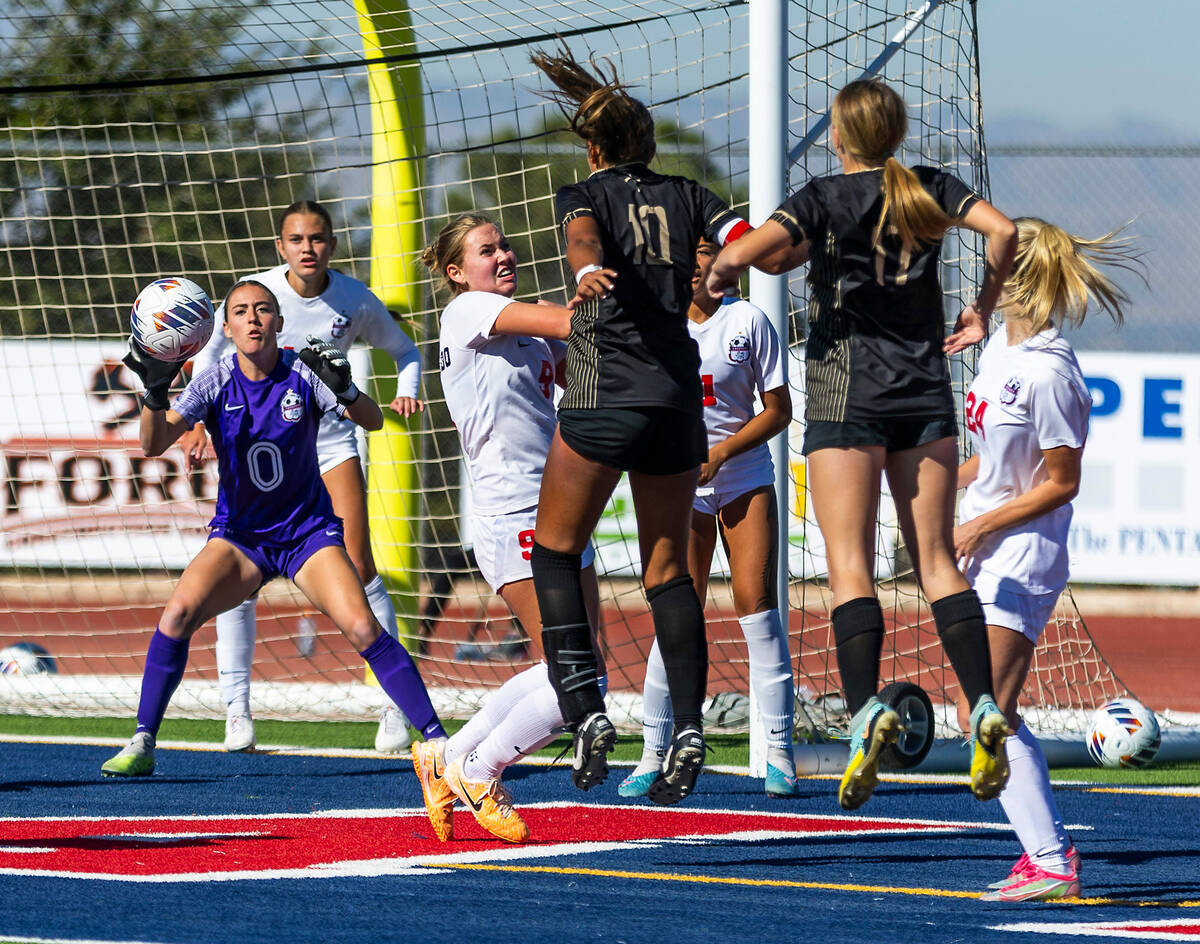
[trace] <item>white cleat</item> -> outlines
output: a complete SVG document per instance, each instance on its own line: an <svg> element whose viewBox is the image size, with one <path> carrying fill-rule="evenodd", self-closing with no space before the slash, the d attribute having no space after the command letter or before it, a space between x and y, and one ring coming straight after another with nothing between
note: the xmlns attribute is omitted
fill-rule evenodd
<svg viewBox="0 0 1200 944"><path fill-rule="evenodd" d="M392 754L398 753L408 748L412 742L412 737L407 718L399 708L389 704L382 709L374 746L377 752Z"/></svg>
<svg viewBox="0 0 1200 944"><path fill-rule="evenodd" d="M256 744L256 738L253 720L249 713L240 711L228 715L226 720L224 746L227 752L242 752L254 748Z"/></svg>

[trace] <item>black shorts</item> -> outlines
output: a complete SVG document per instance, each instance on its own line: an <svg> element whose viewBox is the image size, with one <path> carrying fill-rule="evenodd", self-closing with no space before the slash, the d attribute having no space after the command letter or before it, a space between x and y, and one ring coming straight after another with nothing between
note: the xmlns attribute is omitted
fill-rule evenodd
<svg viewBox="0 0 1200 944"><path fill-rule="evenodd" d="M559 429L563 441L581 456L612 468L654 475L672 475L695 468L707 460L707 436L702 417L670 408L649 406L621 408L568 409L558 411Z"/></svg>
<svg viewBox="0 0 1200 944"><path fill-rule="evenodd" d="M802 453L808 455L822 448L861 446L883 446L888 453L913 449L944 438L959 436L955 416L933 416L917 418L889 419L867 422L846 422L814 421L807 423Z"/></svg>

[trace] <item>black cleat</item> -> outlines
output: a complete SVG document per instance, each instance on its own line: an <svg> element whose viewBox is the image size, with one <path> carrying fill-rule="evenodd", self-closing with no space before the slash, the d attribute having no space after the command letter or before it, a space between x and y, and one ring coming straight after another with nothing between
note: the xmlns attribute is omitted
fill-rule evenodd
<svg viewBox="0 0 1200 944"><path fill-rule="evenodd" d="M678 732L673 739L664 762L663 769L649 787L647 795L651 801L660 805L675 805L690 794L705 762L706 747L702 731L696 727L687 727Z"/></svg>
<svg viewBox="0 0 1200 944"><path fill-rule="evenodd" d="M581 723L573 736L573 758L572 779L575 786L584 791L605 781L609 771L607 756L614 748L617 738L615 728L605 714L595 711Z"/></svg>

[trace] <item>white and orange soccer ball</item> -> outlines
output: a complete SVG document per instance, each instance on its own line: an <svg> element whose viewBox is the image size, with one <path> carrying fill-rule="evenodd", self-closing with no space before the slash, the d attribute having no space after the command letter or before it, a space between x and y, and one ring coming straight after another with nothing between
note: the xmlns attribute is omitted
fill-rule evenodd
<svg viewBox="0 0 1200 944"><path fill-rule="evenodd" d="M1161 744L1160 726L1154 713L1132 697L1112 699L1095 711L1091 719L1086 737L1087 750L1093 761L1099 766L1111 768L1143 768L1153 761Z"/></svg>
<svg viewBox="0 0 1200 944"><path fill-rule="evenodd" d="M131 316L131 330L134 341L148 354L155 359L169 362L185 360L192 357L205 346L212 334L215 322L213 305L207 293L199 285L185 278L171 277L156 280L142 289L133 305Z"/></svg>
<svg viewBox="0 0 1200 944"><path fill-rule="evenodd" d="M36 643L22 641L0 649L0 675L14 675L27 676L57 673L57 663L44 647Z"/></svg>

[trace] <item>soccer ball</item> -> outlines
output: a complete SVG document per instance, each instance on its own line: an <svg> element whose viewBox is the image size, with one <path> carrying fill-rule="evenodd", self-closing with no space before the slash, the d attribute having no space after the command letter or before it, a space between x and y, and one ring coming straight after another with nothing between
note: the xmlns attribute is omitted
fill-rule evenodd
<svg viewBox="0 0 1200 944"><path fill-rule="evenodd" d="M209 340L214 328L214 309L207 293L198 284L186 279L173 277L160 279L145 287L138 295L133 305L131 316L132 335L136 343L153 358L169 362L185 360L199 352Z"/></svg>
<svg viewBox="0 0 1200 944"><path fill-rule="evenodd" d="M1161 739L1159 723L1154 713L1133 698L1119 698L1108 702L1094 712L1090 722L1086 742L1089 755L1097 765L1110 768L1141 768L1151 763L1159 750Z"/></svg>
<svg viewBox="0 0 1200 944"><path fill-rule="evenodd" d="M33 675L57 673L57 664L44 647L32 642L19 642L0 650L0 675Z"/></svg>

